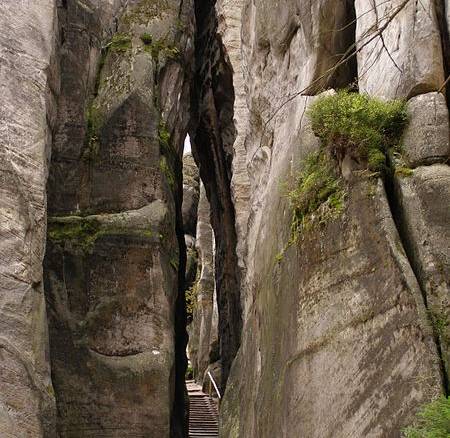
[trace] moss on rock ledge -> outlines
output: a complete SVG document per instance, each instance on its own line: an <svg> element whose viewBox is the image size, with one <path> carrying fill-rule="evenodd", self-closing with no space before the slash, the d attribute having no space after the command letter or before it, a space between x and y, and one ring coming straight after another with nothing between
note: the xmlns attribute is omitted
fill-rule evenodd
<svg viewBox="0 0 450 438"><path fill-rule="evenodd" d="M346 185L341 173L341 167L345 157L350 156L360 169L373 172L377 175L385 170L389 151L397 148L407 119L405 102L397 100L386 102L364 95L343 90L333 95L320 96L311 106L308 112L314 133L322 141L319 151L308 156L302 165L302 169L296 176L294 187L287 193L293 211L290 243L297 241L299 233L315 224L320 224L337 217L343 211L346 192Z"/></svg>
<svg viewBox="0 0 450 438"><path fill-rule="evenodd" d="M98 216L80 217L82 216L72 216L68 217L63 217L49 218L48 225L48 239L53 242L60 244L69 242L87 252L91 251L97 239L103 236L137 236L145 238L152 238L156 236L152 230L136 229L127 228L126 226L121 226L120 223L115 224L111 223L102 223Z"/></svg>

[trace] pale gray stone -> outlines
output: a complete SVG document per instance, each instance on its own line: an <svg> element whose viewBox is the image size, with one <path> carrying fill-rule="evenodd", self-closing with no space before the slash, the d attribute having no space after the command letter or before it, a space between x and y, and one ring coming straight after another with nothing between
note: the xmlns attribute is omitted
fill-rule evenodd
<svg viewBox="0 0 450 438"><path fill-rule="evenodd" d="M437 21L435 1L429 0L414 1L396 0L389 1L379 0L356 0L355 5L357 20L357 28L356 35L358 54L358 82L360 91L387 99L400 98L408 98L423 93L439 90L444 81L443 59L441 45L439 26Z"/></svg>
<svg viewBox="0 0 450 438"><path fill-rule="evenodd" d="M449 115L445 97L440 93L435 92L419 95L409 100L407 108L408 108L409 121L402 140L402 150L404 158L409 166L414 167L420 165L446 161L449 157L450 152L449 133Z"/></svg>
<svg viewBox="0 0 450 438"><path fill-rule="evenodd" d="M0 410L0 436L28 437L55 436L55 414L54 396L50 375L46 313L43 289L42 267L45 245L46 221L46 187L48 158L52 139L51 135L56 109L53 93L58 87L54 58L55 54L56 5L55 0L0 2L0 93L1 97L0 118Z"/></svg>
<svg viewBox="0 0 450 438"><path fill-rule="evenodd" d="M409 176L396 175L395 184L398 203L398 213L405 244L408 250L410 260L426 298L431 320L440 339L440 344L444 363L448 377L450 373L450 283L450 178L450 167L445 164L438 164L430 166L419 167Z"/></svg>

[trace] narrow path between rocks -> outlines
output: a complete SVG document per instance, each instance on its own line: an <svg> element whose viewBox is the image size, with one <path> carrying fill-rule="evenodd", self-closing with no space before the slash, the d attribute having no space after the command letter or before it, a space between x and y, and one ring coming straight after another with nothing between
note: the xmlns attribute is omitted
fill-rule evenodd
<svg viewBox="0 0 450 438"><path fill-rule="evenodd" d="M187 390L188 390L190 406L189 411L189 438L218 438L218 411L216 402L203 392L201 387L193 381L187 381Z"/></svg>

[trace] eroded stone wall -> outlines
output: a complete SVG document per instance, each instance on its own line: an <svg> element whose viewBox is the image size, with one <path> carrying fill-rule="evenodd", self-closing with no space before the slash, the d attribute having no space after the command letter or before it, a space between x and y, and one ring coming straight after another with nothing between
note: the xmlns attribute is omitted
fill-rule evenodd
<svg viewBox="0 0 450 438"><path fill-rule="evenodd" d="M60 108L50 168L48 236L45 266L45 285L49 320L52 375L58 410L58 436L184 436L184 377L186 345L184 299L185 247L181 213L181 155L188 122L189 105L190 63L193 49L193 7L190 2L141 0L129 2L64 2L59 6L61 71L62 88L58 103Z"/></svg>
<svg viewBox="0 0 450 438"><path fill-rule="evenodd" d="M45 248L46 218L46 183L52 139L52 129L55 125L56 113L55 94L59 93L58 70L55 60L56 44L56 5L54 0L44 0L40 2L26 1L1 1L0 6L0 87L1 91L0 122L0 435L5 438L24 437L54 436L56 412L53 389L50 379L50 366L48 354L48 340L42 266Z"/></svg>
<svg viewBox="0 0 450 438"><path fill-rule="evenodd" d="M448 194L448 112L442 92L445 78L441 34L434 2L331 2L279 2L243 2L239 21L242 27L240 68L234 68L234 85L245 89L249 121L244 133L250 191L244 263L246 271L241 292L244 318L242 344L232 368L221 410L221 437L324 436L400 436L400 429L411 422L416 408L446 391L448 296L448 236L443 224L448 222ZM409 99L410 124L403 140L403 164L412 172L394 172L386 178L357 178L350 184L345 213L340 219L306 233L297 244L289 247L291 213L283 186L294 178L304 158L319 147L305 114L314 97L305 96L346 84L378 97ZM357 63L337 73L332 67L346 54L357 49ZM340 32L349 27L356 16L356 27L344 38ZM217 14L228 14L220 1L216 4ZM225 53L237 51L234 43L228 47L225 39Z"/></svg>

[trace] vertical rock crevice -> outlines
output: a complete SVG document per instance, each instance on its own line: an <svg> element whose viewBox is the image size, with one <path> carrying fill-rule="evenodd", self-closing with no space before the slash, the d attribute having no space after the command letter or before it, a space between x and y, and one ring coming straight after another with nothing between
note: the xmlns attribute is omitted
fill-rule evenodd
<svg viewBox="0 0 450 438"><path fill-rule="evenodd" d="M194 86L192 96L192 122L190 133L193 146L193 153L199 166L201 178L205 186L211 209L211 222L216 240L215 269L219 319L218 325L222 376L221 389L225 388L231 365L240 345L241 331L240 277L236 252L237 239L235 225L235 213L231 193L231 167L233 156L233 144L236 134L233 119L234 94L232 74L226 55L225 50L217 33L217 19L214 0L195 1L195 12L197 25Z"/></svg>

